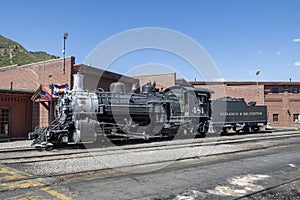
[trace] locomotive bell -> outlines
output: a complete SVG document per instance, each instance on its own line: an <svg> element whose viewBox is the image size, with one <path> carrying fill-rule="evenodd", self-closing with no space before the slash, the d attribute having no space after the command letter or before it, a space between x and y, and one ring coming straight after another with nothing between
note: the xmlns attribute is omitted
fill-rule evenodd
<svg viewBox="0 0 300 200"><path fill-rule="evenodd" d="M142 86L142 93L146 94L150 94L153 93L154 88L152 84L150 83L148 83Z"/></svg>

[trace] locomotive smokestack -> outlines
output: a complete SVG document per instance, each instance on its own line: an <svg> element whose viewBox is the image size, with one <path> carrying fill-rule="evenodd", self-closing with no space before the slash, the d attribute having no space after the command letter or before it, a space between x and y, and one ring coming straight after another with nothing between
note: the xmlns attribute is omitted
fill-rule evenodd
<svg viewBox="0 0 300 200"><path fill-rule="evenodd" d="M74 74L73 77L73 81L74 79L73 84L73 91L82 91L84 90L83 83L83 77L85 77L81 74Z"/></svg>

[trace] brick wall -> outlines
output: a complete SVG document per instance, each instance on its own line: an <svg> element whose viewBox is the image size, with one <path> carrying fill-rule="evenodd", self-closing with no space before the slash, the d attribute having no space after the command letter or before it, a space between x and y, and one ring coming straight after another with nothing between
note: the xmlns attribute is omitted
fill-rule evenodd
<svg viewBox="0 0 300 200"><path fill-rule="evenodd" d="M300 94L294 94L286 92L282 93L276 94L267 94L265 97L265 104L268 108L268 113L269 119L271 122L273 126L284 127L296 127L300 126L294 121L294 115L300 115ZM278 121L274 121L274 115L278 115Z"/></svg>
<svg viewBox="0 0 300 200"><path fill-rule="evenodd" d="M258 104L256 105L263 105L264 101L264 87L263 85L259 85L258 87L255 85L236 85L232 86L231 85L227 86L225 91L227 96L233 96L236 98L244 98L246 102L254 101Z"/></svg>
<svg viewBox="0 0 300 200"><path fill-rule="evenodd" d="M266 105L268 112L268 117L273 127L299 127L299 124L295 123L294 119L294 115L300 115L300 98L299 89L295 90L299 92L293 93L295 88L300 88L300 82L259 82L257 87L257 82L207 82L190 82L195 87L207 88L215 92L212 95L212 100L221 97L228 96L236 98L244 98L246 102L254 101L257 102L257 105ZM272 93L271 88L276 88L277 93ZM278 115L278 121L274 119L274 115Z"/></svg>
<svg viewBox="0 0 300 200"><path fill-rule="evenodd" d="M138 79L141 87L146 84L150 82L153 83L155 80L156 84L156 88L160 89L161 88L165 89L172 86L176 85L176 73L169 73L167 74L162 74L152 75L134 76L134 78Z"/></svg>
<svg viewBox="0 0 300 200"><path fill-rule="evenodd" d="M75 67L75 71L80 74L84 75L83 82L84 88L89 91L94 90L98 88L101 88L105 90L105 91L109 91L109 87L111 83L116 82L121 82L125 84L125 91L130 92L132 88L133 84L140 82L139 81L139 80L134 78L125 76L111 72L105 71L101 69L81 64L77 64L73 67Z"/></svg>
<svg viewBox="0 0 300 200"><path fill-rule="evenodd" d="M63 63L63 59L55 59L26 65L18 66L12 66L0 68L0 89L9 89L11 86L11 81L13 89L23 89L36 90L41 84L47 86L52 83L57 84L69 83L67 84L71 85L72 78L71 74L72 74L73 67L72 67L75 61L75 57L68 57L65 61L65 74L62 70Z"/></svg>
<svg viewBox="0 0 300 200"><path fill-rule="evenodd" d="M19 90L30 90L34 92L38 89L40 85L44 85L44 88L50 93L50 89L47 88L51 84L63 84L67 83L71 88L72 84L72 75L74 71L73 64L74 66L75 58L73 57L66 57L65 60L65 73L63 73L63 64L64 58L56 59L40 62L19 66L12 66L0 68L0 89L10 89L12 85L12 91ZM34 111L30 118L31 122L30 122L30 131L36 127L37 125L42 126L48 126L50 117L49 111L46 107L41 104L40 105L37 101L34 105L30 99L30 103L28 102L31 106L28 110ZM29 129L21 126L17 127L22 127L23 131L28 131ZM22 113L22 109L27 108L23 106L18 110ZM12 113L13 115L17 115L18 118L17 110ZM45 104L48 106L51 104L49 102ZM23 118L23 120L27 120L29 118ZM39 115L38 117L35 115Z"/></svg>
<svg viewBox="0 0 300 200"><path fill-rule="evenodd" d="M0 134L0 138L12 138L27 137L27 133L31 131L32 129L32 106L33 102L30 99L34 92L30 93L18 92L14 91L10 92L11 91L5 91L5 93L2 89L0 92L0 109L5 109L9 110L9 120L8 127L9 133L8 135L2 134Z"/></svg>
<svg viewBox="0 0 300 200"><path fill-rule="evenodd" d="M251 83L228 83L230 84L220 82L218 83L207 83L203 82L199 83L191 82L194 87L199 88L206 88L213 91L212 98L213 100L219 98L228 96L238 98L244 98L246 102L254 101L257 102L257 105L263 105L264 103L264 86L260 84L257 86L255 82Z"/></svg>

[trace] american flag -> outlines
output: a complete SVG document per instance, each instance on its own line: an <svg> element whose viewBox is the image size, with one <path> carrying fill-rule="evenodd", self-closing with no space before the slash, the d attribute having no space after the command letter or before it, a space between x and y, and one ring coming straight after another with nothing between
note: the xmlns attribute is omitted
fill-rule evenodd
<svg viewBox="0 0 300 200"><path fill-rule="evenodd" d="M50 101L51 99L51 95L46 91L42 89L40 91L40 98L45 100Z"/></svg>

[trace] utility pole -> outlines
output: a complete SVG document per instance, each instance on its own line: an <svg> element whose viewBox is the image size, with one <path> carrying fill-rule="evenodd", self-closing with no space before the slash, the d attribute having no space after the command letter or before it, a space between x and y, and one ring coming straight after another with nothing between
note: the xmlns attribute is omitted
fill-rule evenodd
<svg viewBox="0 0 300 200"><path fill-rule="evenodd" d="M259 91L258 82L258 76L260 72L258 69L256 72L257 81L256 79L256 84L257 96L259 95Z"/></svg>
<svg viewBox="0 0 300 200"><path fill-rule="evenodd" d="M63 52L63 71L62 69L64 75L65 73L65 54L66 40L68 37L68 33L65 32L63 36L63 49L62 54Z"/></svg>

